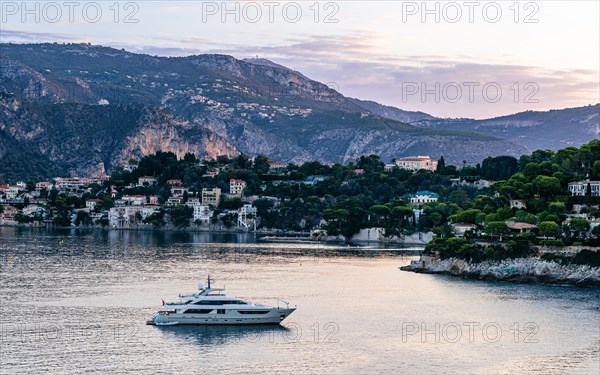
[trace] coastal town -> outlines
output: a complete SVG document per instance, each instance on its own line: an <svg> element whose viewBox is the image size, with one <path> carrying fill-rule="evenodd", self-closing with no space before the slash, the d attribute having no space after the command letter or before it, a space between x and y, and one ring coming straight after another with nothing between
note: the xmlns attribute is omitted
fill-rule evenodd
<svg viewBox="0 0 600 375"><path fill-rule="evenodd" d="M234 227L244 231L256 230L257 209L252 203L259 199L269 199L277 208L280 198L244 194L247 184L245 180L232 178L226 191L218 187L206 187L197 192L191 191L180 179L170 179L165 182L170 192L165 198L154 195L128 194L129 190L156 186L159 179L155 176L139 176L137 181L121 188L114 185L107 186L110 176L101 175L90 177L56 177L48 181L26 182L21 181L14 184L0 184L0 225L55 226L100 226L115 229L132 229L152 225L145 222L147 218L160 214L162 208L187 207L193 212L190 219L198 228L207 228L210 224L227 215L233 215L237 217ZM394 163L384 165L386 174L397 168L413 171L424 170L435 172L438 162L427 156L399 158ZM74 202L79 201L81 208L75 203L67 218L68 222L55 219L53 213L53 206L49 200L52 195L57 196L62 195ZM321 175L312 175L303 180L273 180L272 186L286 185L311 186L324 181L328 177ZM437 201L439 196L435 193L428 191L420 191L413 194L407 194L408 201L416 205ZM268 162L268 171L275 175L286 175L288 164L280 162ZM217 215L215 214L223 200L227 200L236 198L244 203L237 209L225 209ZM224 167L207 168L203 178L215 178ZM196 163L203 168L210 161L200 160ZM353 174L358 175L365 173L363 169L354 169ZM130 172L134 169L126 166L122 170Z"/></svg>
<svg viewBox="0 0 600 375"><path fill-rule="evenodd" d="M354 160L345 165L326 165L314 162L299 166L269 160L263 156L252 158L240 154L239 158L211 160L196 159L191 153L180 161L169 153L161 153L138 161L132 160L109 176L75 177L58 177L44 181L31 181L0 185L0 225L35 227L99 227L111 229L155 229L162 228L213 231L293 232L310 238L365 241L389 241L426 244L436 237L495 238L499 240L513 236L551 241L584 241L597 239L600 232L600 211L597 204L600 197L600 181L589 179L589 171L583 180L568 182L563 188L555 177L546 177L544 187L556 202L548 202L550 210L528 210L528 206L542 199L539 189L529 200L503 191L503 185L514 180L514 175L506 180L482 177L481 165L459 169L427 156L403 157L385 165L374 155ZM391 188L382 196L368 197L365 203L342 206L342 201L348 199L344 191L365 183L375 189L389 185L379 183L391 179L406 182L399 188ZM187 172L165 172L165 168L183 167ZM158 168L149 167L159 159L163 165ZM533 169L534 162L524 168Z"/></svg>

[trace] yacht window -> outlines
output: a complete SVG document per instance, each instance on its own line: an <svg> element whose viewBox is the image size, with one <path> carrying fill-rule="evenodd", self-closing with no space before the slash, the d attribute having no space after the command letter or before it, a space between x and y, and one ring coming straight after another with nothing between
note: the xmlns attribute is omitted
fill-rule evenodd
<svg viewBox="0 0 600 375"><path fill-rule="evenodd" d="M218 305L237 304L246 304L245 302L238 300L202 300L197 302L193 304L200 305Z"/></svg>
<svg viewBox="0 0 600 375"><path fill-rule="evenodd" d="M203 314L207 314L213 311L212 309L188 309L184 311L184 313L188 313Z"/></svg>
<svg viewBox="0 0 600 375"><path fill-rule="evenodd" d="M197 305L222 305L223 303L223 301L209 300L202 300L195 303Z"/></svg>
<svg viewBox="0 0 600 375"><path fill-rule="evenodd" d="M266 310L239 310L237 311L241 314L266 314L270 311Z"/></svg>
<svg viewBox="0 0 600 375"><path fill-rule="evenodd" d="M226 310L224 309L217 309L217 314L225 314L226 312Z"/></svg>
<svg viewBox="0 0 600 375"><path fill-rule="evenodd" d="M167 303L169 304L176 305L180 305L187 304L191 302L191 300L177 300L175 301Z"/></svg>

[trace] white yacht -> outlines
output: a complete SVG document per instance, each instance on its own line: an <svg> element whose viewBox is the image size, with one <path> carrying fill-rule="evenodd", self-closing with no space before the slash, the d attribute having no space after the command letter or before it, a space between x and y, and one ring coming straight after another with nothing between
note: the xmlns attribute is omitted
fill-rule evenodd
<svg viewBox="0 0 600 375"><path fill-rule="evenodd" d="M297 308L290 308L288 303L284 301L285 307L275 307L258 304L253 304L246 302L239 298L230 296L224 294L224 289L216 288L211 288L211 280L209 275L206 288L202 282L198 284L199 293L186 295L180 294L173 302L163 303L162 308L149 319L145 324L158 326L169 325L235 325L258 324L279 324Z"/></svg>

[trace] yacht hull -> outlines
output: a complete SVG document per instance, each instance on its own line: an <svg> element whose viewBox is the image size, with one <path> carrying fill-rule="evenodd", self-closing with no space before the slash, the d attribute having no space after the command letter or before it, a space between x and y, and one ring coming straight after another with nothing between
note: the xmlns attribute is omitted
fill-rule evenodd
<svg viewBox="0 0 600 375"><path fill-rule="evenodd" d="M275 308L265 314L256 315L254 314L241 314L235 310L230 311L224 314L187 314L181 313L157 314L147 321L148 325L166 326L177 325L241 325L264 324L279 324L296 309L294 308Z"/></svg>

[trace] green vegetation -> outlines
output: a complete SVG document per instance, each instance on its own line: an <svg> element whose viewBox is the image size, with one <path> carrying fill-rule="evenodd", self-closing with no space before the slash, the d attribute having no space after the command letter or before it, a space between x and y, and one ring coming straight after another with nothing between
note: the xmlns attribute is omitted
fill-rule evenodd
<svg viewBox="0 0 600 375"><path fill-rule="evenodd" d="M174 226L180 228L189 226L190 219L192 218L193 211L190 207L184 206L179 206L170 209L169 212L172 222Z"/></svg>
<svg viewBox="0 0 600 375"><path fill-rule="evenodd" d="M260 227L287 230L309 230L318 227L322 219L326 222L324 227L330 235L342 235L348 238L364 227L383 227L388 235L410 234L417 230L433 231L441 237L452 237L452 233L449 223L475 224L475 229L469 233L471 239L481 238L501 241L514 236L505 221L512 221L537 225L533 235L521 234L520 239L531 237L542 236L546 240L563 238L567 242L587 239L590 224L585 220L572 219L566 223L566 214L580 197L569 197L566 186L569 181L584 178L586 171L585 165L595 165L599 170L600 141L593 141L579 149L573 147L558 151L538 151L517 159L509 157L486 158L481 166L457 169L441 160L436 173L423 170L415 172L397 169L385 174L383 164L377 155L363 156L346 164L324 165L316 161L288 167L278 171L269 171L267 157L260 155L252 161L244 154L232 159L222 157L212 161L198 162L193 154L189 154L179 161L173 153L163 152L142 158L132 173L121 169L113 172L109 184L124 188L143 176L156 176L157 185L125 189L128 194L158 195L163 203L171 192L165 185L167 180L179 178L188 188L189 196L199 196L202 188L219 187L226 193L230 177L247 181L246 195L270 196L278 199L280 204L275 208L272 201L259 199L255 202L260 220ZM413 206L403 197L418 190L430 190L441 195L440 201L421 205L423 212L419 221L415 221ZM452 185L451 178L462 177L469 181L487 177L495 181L490 189L479 190L468 185ZM222 201L219 212L238 209L244 203L238 198L227 198ZM303 180L316 175L324 176L324 181L306 185ZM523 201L525 209L510 208L510 199ZM220 173L214 177L205 176L208 169L220 168ZM174 209L169 209L182 223L187 216ZM597 202L599 198L587 197L589 201ZM362 169L362 174L353 173L355 169Z"/></svg>
<svg viewBox="0 0 600 375"><path fill-rule="evenodd" d="M164 205L172 193L168 180L180 180L186 187L182 202L194 197L200 197L203 188L219 188L225 193L229 191L229 180L233 178L246 181L245 197L254 196L253 204L257 210L257 228L300 231L323 229L331 236L342 236L349 239L363 228L382 227L388 236L410 235L418 231L432 231L438 238L427 247L428 252L438 251L443 256L456 256L471 259L498 259L532 253L534 246L556 246L577 244L600 245L600 228L592 229L589 220L568 216L576 203L590 217L600 218L600 197L587 196L573 197L568 193L567 183L584 179L588 173L593 178L600 178L600 140L595 140L579 148L571 147L557 151L538 151L520 158L502 157L488 158L480 165L457 169L441 159L436 172L422 170L413 172L396 168L386 171L378 155L363 156L344 164L326 165L316 161L274 169L269 167L267 156L260 155L252 159L243 154L233 158L220 157L215 160L199 160L191 153L179 159L172 152L159 152L128 162L133 169L117 168L103 185L93 184L82 195L42 191L42 196L48 196L49 218L58 224L70 225L73 210L85 207L86 199L95 198L100 199L96 212L112 207L115 200L124 195L158 196L159 203ZM138 221L158 227L168 224L181 228L191 225L192 211L188 206L163 206L161 211ZM237 210L244 204L244 199L224 196L210 223L230 228L236 225ZM440 201L420 204L412 204L407 196L423 189L439 194ZM75 225L90 225L92 218L79 211L75 218ZM468 225L463 238L455 238L454 224ZM156 177L156 184L138 186L138 179L143 176ZM484 188L469 183L486 178L491 181L490 187ZM117 191L115 199L109 194L113 185Z"/></svg>
<svg viewBox="0 0 600 375"><path fill-rule="evenodd" d="M463 238L454 237L447 239L436 239L428 244L425 251L426 254L439 254L442 259L453 258L457 258L475 262L480 262L486 260L501 260L515 258L527 257L535 254L535 250L531 243L525 240L512 240L505 244L490 245L486 246L470 242Z"/></svg>
<svg viewBox="0 0 600 375"><path fill-rule="evenodd" d="M534 246L600 245L600 225L591 230L590 220L578 217L567 217L575 204L582 205L583 211L595 219L600 217L598 206L600 198L591 196L589 185L586 196L571 196L567 191L568 182L584 180L587 175L594 179L600 179L600 140L595 140L579 148L571 147L556 152L548 150L535 152L531 155L525 155L518 159L507 157L487 158L482 164L481 170L482 176L497 181L491 186L490 195L481 194L468 201L468 197L458 197L456 191L447 197L449 202L452 198L461 209L447 218L453 223L475 224L475 229L467 232L464 238L438 238L426 246L426 253L437 253L443 258L455 257L472 261L497 260L535 254ZM559 259L563 263L599 265L600 253L586 250L580 252L573 258L544 254L543 259ZM507 221L537 225L524 233L512 232L507 225ZM524 205L522 209L511 208L508 204L510 200L520 200ZM493 245L477 244L482 240L499 241Z"/></svg>
<svg viewBox="0 0 600 375"><path fill-rule="evenodd" d="M0 163L0 184L12 181L22 180L35 181L50 177L63 177L68 175L66 170L57 166L46 157L33 150L21 147L13 142L2 142L3 138L6 139L0 129L0 150L6 148Z"/></svg>
<svg viewBox="0 0 600 375"><path fill-rule="evenodd" d="M160 210L159 212L151 214L143 220L143 223L147 224L151 224L155 227L159 227L165 224L164 219L164 214L165 214L164 210Z"/></svg>
<svg viewBox="0 0 600 375"><path fill-rule="evenodd" d="M594 251L585 249L579 252L574 256L568 256L548 253L541 256L542 259L550 261L554 261L563 264L568 264L589 265L595 267L600 267L600 251Z"/></svg>

